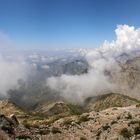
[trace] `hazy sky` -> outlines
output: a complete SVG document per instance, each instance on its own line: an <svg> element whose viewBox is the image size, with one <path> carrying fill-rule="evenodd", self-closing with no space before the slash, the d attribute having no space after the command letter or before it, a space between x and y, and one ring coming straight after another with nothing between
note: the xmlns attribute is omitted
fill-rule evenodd
<svg viewBox="0 0 140 140"><path fill-rule="evenodd" d="M4 47L15 46L19 49L37 49L60 48L75 48L96 47L100 45L104 40L111 40L115 38L114 30L118 24L124 24L131 25L136 27L140 27L140 0L0 0L0 47Z"/></svg>

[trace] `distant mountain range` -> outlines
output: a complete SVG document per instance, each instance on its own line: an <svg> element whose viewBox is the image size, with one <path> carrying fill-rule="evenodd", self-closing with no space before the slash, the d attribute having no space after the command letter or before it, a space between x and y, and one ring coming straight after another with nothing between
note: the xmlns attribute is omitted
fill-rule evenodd
<svg viewBox="0 0 140 140"><path fill-rule="evenodd" d="M43 59L43 62L31 62L36 64L36 70L33 75L29 76L27 81L24 83L20 82L20 88L16 90L10 90L9 92L9 96L10 100L11 100L20 106L25 108L26 109L31 109L37 104L41 102L46 102L55 99L62 99L57 92L53 91L48 87L46 85L46 80L48 77L55 76L57 77L63 75L61 74L72 75L81 75L88 72L90 68L90 67L87 61L84 56L79 56L77 57L72 59L68 57L54 60L55 61L46 61L46 63ZM120 66L121 70L117 73L115 73L111 71L105 71L105 75L106 73L109 77L109 80L116 85L117 85L113 92L116 92L122 94L128 95L134 98L140 98L139 92L140 88L139 81L140 83L140 53L135 51L134 52L128 53L123 53L115 58L116 62ZM32 59L32 57L31 56L30 59L30 63ZM40 57L41 59L41 56L37 56Z"/></svg>

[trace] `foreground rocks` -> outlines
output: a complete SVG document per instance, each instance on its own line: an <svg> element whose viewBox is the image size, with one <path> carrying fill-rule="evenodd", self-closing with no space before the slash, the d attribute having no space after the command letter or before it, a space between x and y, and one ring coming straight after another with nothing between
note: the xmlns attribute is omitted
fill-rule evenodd
<svg viewBox="0 0 140 140"><path fill-rule="evenodd" d="M88 113L84 113L80 115L74 115L67 117L61 118L49 124L45 123L41 125L35 126L29 126L19 123L15 115L12 115L11 118L3 115L0 115L0 139L7 140L21 139L36 140L69 140L139 140L140 138L140 109L138 105L132 105L134 106L124 107L115 107L104 110L99 112L95 112L93 111Z"/></svg>
<svg viewBox="0 0 140 140"><path fill-rule="evenodd" d="M53 123L53 126L56 127L60 128L60 129L62 133L60 134L54 134L53 136L50 134L44 137L47 139L51 139L49 138L55 139L60 138L58 139L63 139L64 135L68 140L72 139L79 140L79 139L96 140L131 140L131 139L135 140L139 140L140 134L140 109L135 106L129 106L131 107L117 108L112 108L99 112L95 112L85 113L79 116L75 116L71 117L63 118Z"/></svg>

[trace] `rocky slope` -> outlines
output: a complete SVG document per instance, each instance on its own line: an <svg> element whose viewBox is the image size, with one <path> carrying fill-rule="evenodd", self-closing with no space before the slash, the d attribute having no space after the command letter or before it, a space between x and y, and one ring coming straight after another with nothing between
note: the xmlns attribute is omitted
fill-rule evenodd
<svg viewBox="0 0 140 140"><path fill-rule="evenodd" d="M97 99L88 99L86 106L84 106L82 112L78 111L82 108L75 105L71 106L61 101L48 104L43 104L38 107L42 113L45 113L46 117L36 116L38 114L28 114L27 112L23 111L10 102L6 100L0 102L1 115L0 116L0 139L6 140L23 139L36 140L40 139L45 140L61 140L65 139L69 140L73 139L74 140L133 140L140 140L140 105L138 100L123 95L110 93L112 94L101 96ZM64 115L65 111L70 113ZM14 113L16 115L9 115Z"/></svg>
<svg viewBox="0 0 140 140"><path fill-rule="evenodd" d="M7 99L3 99L5 100L0 100L0 114L5 114L3 115L10 116L8 115L14 114L18 117L23 116L21 115L25 116L26 114L23 110L18 107L13 103Z"/></svg>
<svg viewBox="0 0 140 140"><path fill-rule="evenodd" d="M140 56L136 56L138 57L134 57L130 59L130 58L123 63L122 61L118 61L119 66L120 64L121 69L118 73L114 74L111 76L113 80L112 82L114 82L117 86L116 90L119 92L124 93L127 95L131 96L132 97L140 99L139 91L140 89L140 84L139 86L140 78Z"/></svg>
<svg viewBox="0 0 140 140"><path fill-rule="evenodd" d="M139 140L140 138L140 110L139 105L132 105L134 106L124 107L115 107L104 110L99 112L95 112L93 111L88 113L84 113L80 115L75 115L67 117L61 118L57 120L50 124L45 124L37 126L38 127L28 126L28 127L24 125L14 123L13 119L12 118L8 118L2 115L0 117L0 127L1 129L0 134L0 138L3 138L3 140L7 140L8 138L12 140L17 138L18 139L32 139L36 140L40 139L49 140L49 139L56 140L61 140L65 139L69 140L73 139L74 140L124 140Z"/></svg>
<svg viewBox="0 0 140 140"><path fill-rule="evenodd" d="M11 115L15 115L19 122L26 125L27 124L34 125L38 124L38 125L46 120L44 119L46 118L40 117L42 116L35 115L30 112L29 112L26 110L24 110L20 108L15 104L12 102L8 100L0 100L0 114L5 115L5 116L10 117Z"/></svg>
<svg viewBox="0 0 140 140"><path fill-rule="evenodd" d="M67 138L68 140L72 139L77 140L98 140L117 140L117 139L121 140L140 139L140 117L139 119L140 113L140 109L138 108L134 105L134 106L125 107L121 108L120 107L110 108L106 110L98 112L99 113L95 112L85 113L79 116L76 116L64 118L59 120L52 124L53 127L58 128L59 128L60 133L54 134L50 134L46 136L43 137L47 139L53 138L51 139L62 139Z"/></svg>

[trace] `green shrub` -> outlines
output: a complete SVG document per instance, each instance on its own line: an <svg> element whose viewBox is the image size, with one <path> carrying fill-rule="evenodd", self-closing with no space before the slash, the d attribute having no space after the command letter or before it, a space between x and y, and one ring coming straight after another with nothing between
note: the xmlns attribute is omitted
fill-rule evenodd
<svg viewBox="0 0 140 140"><path fill-rule="evenodd" d="M28 129L32 128L30 127L37 128L40 126L37 124L35 124L31 122L29 122L26 120L25 120L21 123Z"/></svg>
<svg viewBox="0 0 140 140"><path fill-rule="evenodd" d="M140 120L133 120L129 122L128 125L129 126L132 124L138 124L140 127Z"/></svg>
<svg viewBox="0 0 140 140"><path fill-rule="evenodd" d="M72 121L72 119L70 118L68 118L64 120L63 125L67 125L65 126L70 125L71 125Z"/></svg>
<svg viewBox="0 0 140 140"><path fill-rule="evenodd" d="M58 129L60 128L52 127L51 131L53 134L60 133L62 132Z"/></svg>
<svg viewBox="0 0 140 140"><path fill-rule="evenodd" d="M0 127L2 128L1 129L4 131L10 133L8 134L13 134L13 128L10 126L4 125Z"/></svg>
<svg viewBox="0 0 140 140"><path fill-rule="evenodd" d="M47 125L50 125L59 119L60 119L60 116L59 115L55 115L55 116L50 117L47 122Z"/></svg>
<svg viewBox="0 0 140 140"><path fill-rule="evenodd" d="M112 128L108 125L110 124L105 124L107 125L102 126L103 130L108 130L106 129Z"/></svg>
<svg viewBox="0 0 140 140"><path fill-rule="evenodd" d="M117 121L113 120L111 123L111 125L118 123Z"/></svg>
<svg viewBox="0 0 140 140"><path fill-rule="evenodd" d="M17 137L16 136L16 140L31 140L31 137L26 135L21 135Z"/></svg>
<svg viewBox="0 0 140 140"><path fill-rule="evenodd" d="M99 129L96 135L98 137L101 135L102 131L100 130Z"/></svg>
<svg viewBox="0 0 140 140"><path fill-rule="evenodd" d="M120 135L121 135L125 138L130 138L132 135L130 131L126 128L123 128L120 133Z"/></svg>
<svg viewBox="0 0 140 140"><path fill-rule="evenodd" d="M122 118L119 116L117 116L117 120L120 120Z"/></svg>
<svg viewBox="0 0 140 140"><path fill-rule="evenodd" d="M134 134L136 135L140 134L140 126L136 127L134 129Z"/></svg>
<svg viewBox="0 0 140 140"><path fill-rule="evenodd" d="M74 115L81 115L84 111L82 107L78 105L70 104L68 105L71 111L71 114Z"/></svg>
<svg viewBox="0 0 140 140"><path fill-rule="evenodd" d="M80 136L80 140L88 140L86 138L82 136L81 138Z"/></svg>
<svg viewBox="0 0 140 140"><path fill-rule="evenodd" d="M140 103L135 106L139 108L140 107Z"/></svg>
<svg viewBox="0 0 140 140"><path fill-rule="evenodd" d="M79 116L78 123L85 122L90 120L88 116L81 115L83 116Z"/></svg>
<svg viewBox="0 0 140 140"><path fill-rule="evenodd" d="M51 132L47 129L42 129L44 130L39 130L39 134L41 135L45 135L50 133Z"/></svg>
<svg viewBox="0 0 140 140"><path fill-rule="evenodd" d="M128 113L126 117L124 118L128 119L132 119L132 117L131 113Z"/></svg>

